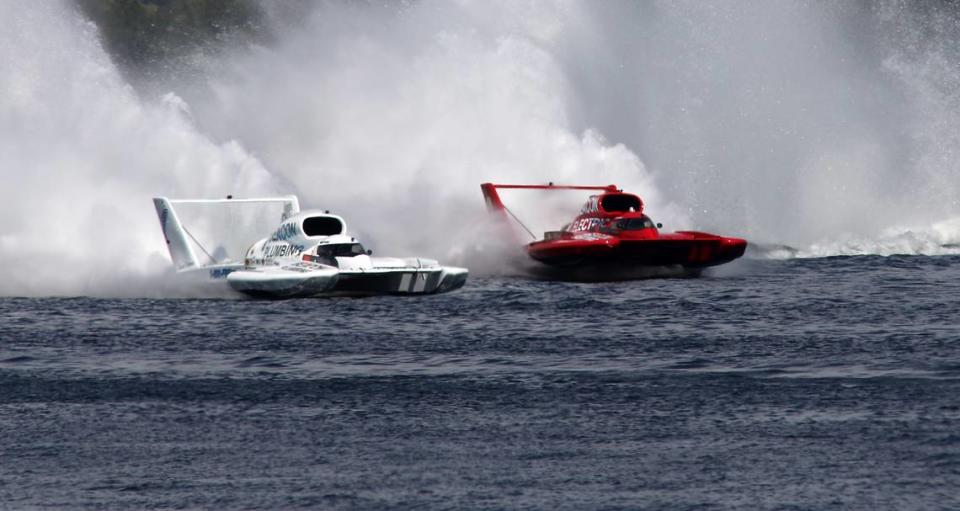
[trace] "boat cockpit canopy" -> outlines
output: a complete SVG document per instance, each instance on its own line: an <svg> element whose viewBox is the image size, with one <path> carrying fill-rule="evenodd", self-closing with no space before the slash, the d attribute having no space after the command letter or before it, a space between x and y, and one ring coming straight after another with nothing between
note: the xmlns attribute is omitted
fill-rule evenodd
<svg viewBox="0 0 960 511"><path fill-rule="evenodd" d="M340 243L338 244L319 245L316 249L316 255L320 261L331 266L337 266L336 257L352 257L368 253L360 243Z"/></svg>
<svg viewBox="0 0 960 511"><path fill-rule="evenodd" d="M645 214L640 217L619 219L614 225L616 229L627 231L634 230L638 230L648 228L654 228L655 226L654 222Z"/></svg>

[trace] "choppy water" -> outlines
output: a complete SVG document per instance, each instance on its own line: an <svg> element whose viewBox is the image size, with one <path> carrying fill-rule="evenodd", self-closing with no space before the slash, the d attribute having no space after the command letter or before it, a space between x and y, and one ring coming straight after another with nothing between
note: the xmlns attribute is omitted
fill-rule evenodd
<svg viewBox="0 0 960 511"><path fill-rule="evenodd" d="M960 257L833 258L779 261L744 260L704 278L585 284L477 277L459 292L433 297L300 300L0 299L0 508L183 508L460 509L952 509L960 506Z"/></svg>

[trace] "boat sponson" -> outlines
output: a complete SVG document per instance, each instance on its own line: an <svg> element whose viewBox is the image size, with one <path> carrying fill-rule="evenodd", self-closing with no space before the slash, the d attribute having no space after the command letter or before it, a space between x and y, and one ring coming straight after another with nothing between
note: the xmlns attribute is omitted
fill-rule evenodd
<svg viewBox="0 0 960 511"><path fill-rule="evenodd" d="M268 271L256 270L241 270L230 273L227 277L229 285L236 291L255 297L284 298L308 296L312 296L329 290L337 284L339 277L338 271L333 268L326 268L309 271L292 271L272 268Z"/></svg>

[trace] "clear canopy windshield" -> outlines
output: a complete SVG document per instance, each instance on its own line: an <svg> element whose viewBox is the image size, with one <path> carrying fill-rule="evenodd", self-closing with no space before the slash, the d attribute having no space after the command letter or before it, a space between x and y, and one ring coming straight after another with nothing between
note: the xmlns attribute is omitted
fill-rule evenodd
<svg viewBox="0 0 960 511"><path fill-rule="evenodd" d="M341 244L319 245L316 250L316 255L320 258L326 260L327 264L336 265L335 257L352 257L366 253L366 251L360 243L345 243Z"/></svg>
<svg viewBox="0 0 960 511"><path fill-rule="evenodd" d="M654 228L655 226L654 222L647 216L643 215L642 217L625 219L618 220L616 223L616 228L622 230L638 230L648 228Z"/></svg>

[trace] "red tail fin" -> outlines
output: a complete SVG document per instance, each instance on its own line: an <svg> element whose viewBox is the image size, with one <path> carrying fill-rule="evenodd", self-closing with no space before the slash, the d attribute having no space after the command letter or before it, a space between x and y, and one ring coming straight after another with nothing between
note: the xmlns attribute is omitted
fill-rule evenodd
<svg viewBox="0 0 960 511"><path fill-rule="evenodd" d="M536 240L536 236L517 218L507 209L499 195L498 188L509 189L558 190L593 190L611 192L619 191L616 185L598 186L563 185L554 185L552 182L546 185L528 185L506 184L496 184L487 182L480 185L488 211L492 212L509 224L513 224L509 221L511 217L532 237ZM517 232L517 228L511 228L516 239L522 241L523 238L522 233Z"/></svg>
<svg viewBox="0 0 960 511"><path fill-rule="evenodd" d="M501 199L497 190L497 185L490 183L484 183L480 185L487 207L489 211L505 211L505 207Z"/></svg>

